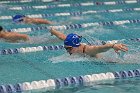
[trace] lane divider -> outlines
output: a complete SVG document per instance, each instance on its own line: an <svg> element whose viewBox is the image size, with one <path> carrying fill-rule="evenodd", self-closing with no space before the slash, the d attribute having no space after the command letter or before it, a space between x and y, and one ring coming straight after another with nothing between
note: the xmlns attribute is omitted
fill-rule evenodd
<svg viewBox="0 0 140 93"><path fill-rule="evenodd" d="M8 55L13 54L26 53L35 52L42 51L55 50L55 51L59 50L64 49L64 45L54 45L50 46L44 46L30 47L25 47L24 49L24 47L12 49L10 48L11 49L6 49L0 50L0 55ZM114 44L119 42L120 41L124 40L136 42L140 42L140 38L133 38L129 39L125 39L119 40L103 41L99 41L99 43L95 45L101 45L99 44L103 45L109 43Z"/></svg>
<svg viewBox="0 0 140 93"><path fill-rule="evenodd" d="M0 4L8 4L8 3L53 2L53 1L60 1L60 0L9 0L10 1L6 0L6 1L0 1ZM62 1L62 0L61 0Z"/></svg>
<svg viewBox="0 0 140 93"><path fill-rule="evenodd" d="M55 79L42 80L38 81L26 82L14 84L0 85L0 93L7 93L24 92L28 92L26 91L30 92L36 90L45 92L46 91L61 89L66 88L73 87L88 86L92 86L94 84L102 82L100 81L105 81L107 80L112 81L118 79L136 78L139 78L140 76L140 69L138 69L134 70L122 71L117 72L119 71L111 72L103 73L87 75L74 77L70 76L72 77L59 78Z"/></svg>
<svg viewBox="0 0 140 93"><path fill-rule="evenodd" d="M58 8L63 7L76 7L87 6L102 5L114 5L129 4L133 4L140 3L140 0L125 0L127 1L123 0L125 1L114 1L110 2L112 1L108 2L93 2L81 3L69 4L65 4L51 5L47 5L33 6L21 6L17 7L19 6L15 7L13 7L7 8L10 10L20 10L18 11L23 10L38 9L45 9L56 8L60 7Z"/></svg>
<svg viewBox="0 0 140 93"><path fill-rule="evenodd" d="M44 46L30 47L22 48L24 47L20 48L10 49L4 49L0 51L0 55L4 55L13 54L26 53L33 52L42 51L53 50L57 50L64 49L64 46L62 45L57 45L53 46Z"/></svg>
<svg viewBox="0 0 140 93"><path fill-rule="evenodd" d="M140 8L128 8L124 9L119 9L105 10L96 11L92 10L84 11L70 12L59 13L49 14L36 14L26 15L27 17L36 18L44 18L58 16L79 16L87 14L91 14L102 13L110 13L121 12L136 11L140 11ZM0 16L1 21L2 20L4 20L7 19L5 20L11 19L14 17L12 16Z"/></svg>
<svg viewBox="0 0 140 93"><path fill-rule="evenodd" d="M63 30L74 29L86 28L89 27L102 25L103 26L111 26L116 25L131 24L136 24L140 23L140 19L135 19L131 20L125 20L117 21L103 22L96 22L90 23L76 24L65 25L55 26L45 26L37 27L33 27L29 28L31 27L26 28L22 28L12 29L6 30L10 32L12 31L13 32L28 32L42 30L47 30L51 28L52 27L59 30Z"/></svg>

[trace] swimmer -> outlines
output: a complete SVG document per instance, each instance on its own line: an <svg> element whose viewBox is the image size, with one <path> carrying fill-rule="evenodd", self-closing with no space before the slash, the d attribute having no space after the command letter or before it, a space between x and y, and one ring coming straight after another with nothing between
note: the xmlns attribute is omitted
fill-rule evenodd
<svg viewBox="0 0 140 93"><path fill-rule="evenodd" d="M81 43L82 39L82 36L76 35L78 34L74 34L72 33L67 35L67 36L62 33L61 32L56 30L52 28L51 28L50 32L53 36L54 35L60 39L64 41L64 46L67 51L70 55L76 53L80 54L84 54L88 55L92 57L100 58L99 52L100 53L107 52L108 50L113 49L115 49L113 50L117 53L119 53L119 51L127 52L128 50L128 49L125 44L116 44L118 43L112 44L98 45L99 46L95 45L89 45Z"/></svg>
<svg viewBox="0 0 140 93"><path fill-rule="evenodd" d="M24 34L22 34L14 32L8 32L4 30L2 26L0 26L0 39L2 39L6 41L7 42L13 42L13 43L21 41L28 41L29 39L28 35Z"/></svg>
<svg viewBox="0 0 140 93"><path fill-rule="evenodd" d="M16 23L21 23L34 24L52 24L52 22L50 21L39 18L30 18L24 15L16 15L13 17L13 21Z"/></svg>

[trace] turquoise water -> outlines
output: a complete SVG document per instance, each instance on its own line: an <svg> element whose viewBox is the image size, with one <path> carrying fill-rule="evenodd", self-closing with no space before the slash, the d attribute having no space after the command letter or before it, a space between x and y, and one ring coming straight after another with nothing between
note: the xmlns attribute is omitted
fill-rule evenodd
<svg viewBox="0 0 140 93"><path fill-rule="evenodd" d="M98 73L107 72L111 72L124 70L139 69L140 67L140 56L139 58L140 52L140 43L138 42L128 41L126 40L122 42L128 45L129 51L123 55L123 58L121 58L115 54L113 50L110 51L103 54L107 59L111 59L119 63L110 63L107 61L100 60L92 58L87 58L75 55L71 56L64 50L37 52L27 53L23 54L7 55L0 55L0 84L11 84L27 82L50 79L61 78L71 76L75 76L91 74ZM140 38L140 24L125 24L127 25L111 26L97 26L79 29L73 29L62 31L66 34L73 32L77 33L84 36L86 38L91 42L91 37L97 40L119 40L133 38ZM127 79L129 80L114 81L101 84L94 85L90 87L79 88L65 89L51 92L54 93L94 93L92 92L101 93L106 93L110 92L119 93L138 93L139 89L140 81L139 79ZM52 21L55 23L54 25L76 24L77 23L79 24L91 22L99 22L103 21L104 22L109 21L120 20L135 19L139 19L140 13L135 11L128 12L108 13L103 13L91 14L79 16L73 17L75 16L55 17L48 17L47 19ZM36 3L16 4L6 4L0 5L0 16L13 15L20 13L21 14L35 14L67 12L85 11L90 10L96 10L115 9L130 8L134 8L139 7L140 4L113 5L105 6L107 5L99 6L77 7L63 8L41 9L28 10L20 11L12 11L4 9L10 6L23 6L40 5L44 4L40 2L41 3ZM0 42L0 47L2 51L2 49L15 48L44 45L61 45L64 43L60 41L56 43L57 39L53 36L46 30L43 31L35 31L26 33L36 40L34 44L17 44L4 42ZM5 29L19 28L26 27L33 27L44 26L46 25L16 24L9 20L1 20L0 23ZM81 2L87 2L92 0L83 0L73 1L75 0L70 1L66 1L60 2L44 3L48 5ZM109 0L99 0L102 1L111 1Z"/></svg>

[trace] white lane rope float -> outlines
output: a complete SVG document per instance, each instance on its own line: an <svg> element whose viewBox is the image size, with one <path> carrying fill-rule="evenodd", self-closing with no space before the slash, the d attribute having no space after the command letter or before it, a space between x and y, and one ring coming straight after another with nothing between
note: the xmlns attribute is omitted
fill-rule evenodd
<svg viewBox="0 0 140 93"><path fill-rule="evenodd" d="M128 0L124 1L114 1L110 2L112 1L108 2L92 2L82 3L68 4L63 4L51 5L47 5L33 6L22 6L10 7L6 9L13 10L19 10L19 11L23 10L38 9L48 9L53 8L68 7L76 7L87 6L102 5L114 5L129 4L133 4L140 3L140 0Z"/></svg>
<svg viewBox="0 0 140 93"><path fill-rule="evenodd" d="M124 9L119 9L105 10L101 10L97 11L93 10L84 11L70 12L57 13L51 14L37 14L25 15L25 16L33 18L43 18L51 17L55 17L59 16L57 17L62 16L79 16L87 14L91 14L102 13L110 13L125 12L136 11L140 11L140 8L126 8ZM14 17L12 16L0 16L0 20L6 20L11 19Z"/></svg>
<svg viewBox="0 0 140 93"><path fill-rule="evenodd" d="M74 77L72 75L71 77L59 78L53 79L43 80L28 82L18 83L14 84L0 85L0 93L7 93L24 92L30 92L36 90L41 90L39 91L43 90L44 92L47 91L55 90L60 89L72 87L88 86L92 86L92 85L97 83L98 82L109 80L109 81L118 80L122 80L130 78L139 78L140 76L140 69L136 69L134 70L122 71L118 71L102 73L97 74L85 75L78 76Z"/></svg>
<svg viewBox="0 0 140 93"><path fill-rule="evenodd" d="M99 25L106 26L120 25L129 24L139 24L140 23L140 19L135 19L131 20L125 20L115 21L101 22L93 22L89 23L75 24L66 25L54 26L48 26L34 27L23 28L11 29L7 29L7 31L12 32L28 32L42 30L47 30L51 28L52 27L59 30L62 30L75 29L85 28L95 26L101 26Z"/></svg>
<svg viewBox="0 0 140 93"><path fill-rule="evenodd" d="M30 47L24 47L12 49L11 48L9 49L4 49L0 50L0 55L9 55L13 54L26 53L35 52L42 51L55 50L55 51L64 49L64 45L53 45L51 46L44 46ZM140 42L140 38L133 38L129 39L124 39L118 40L104 41L98 41L103 45L107 43L111 43L114 44L115 43L119 43L117 42L124 40L122 41L126 40L127 41Z"/></svg>

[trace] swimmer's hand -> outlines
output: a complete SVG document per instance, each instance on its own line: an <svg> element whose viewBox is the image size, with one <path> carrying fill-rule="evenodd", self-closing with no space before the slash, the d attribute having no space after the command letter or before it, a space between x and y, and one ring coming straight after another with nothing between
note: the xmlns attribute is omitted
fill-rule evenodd
<svg viewBox="0 0 140 93"><path fill-rule="evenodd" d="M119 51L127 52L128 50L127 46L124 44L113 44L112 48L114 49L117 54L119 54Z"/></svg>

